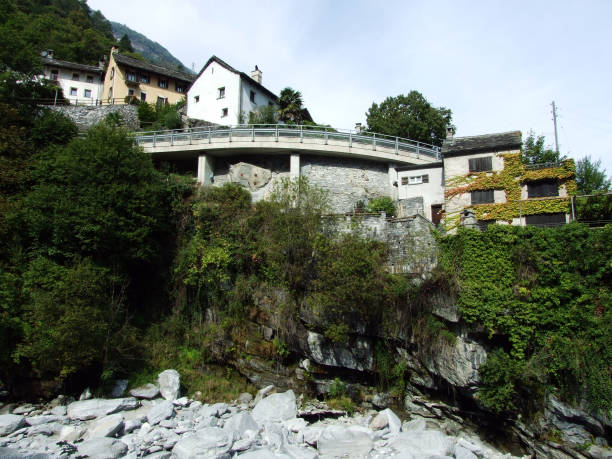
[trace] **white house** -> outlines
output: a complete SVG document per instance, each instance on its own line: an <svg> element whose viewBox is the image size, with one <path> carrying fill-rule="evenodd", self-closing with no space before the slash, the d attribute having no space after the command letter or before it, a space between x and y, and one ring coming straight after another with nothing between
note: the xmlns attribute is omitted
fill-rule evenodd
<svg viewBox="0 0 612 459"><path fill-rule="evenodd" d="M221 125L231 125L240 124L248 120L249 113L258 107L276 105L277 96L262 85L262 73L256 66L250 76L235 69L216 56L212 56L204 66L187 92L187 114L189 118L202 120Z"/></svg>
<svg viewBox="0 0 612 459"><path fill-rule="evenodd" d="M423 198L423 215L435 224L440 223L444 201L444 187L443 166L442 162L429 164L397 167L397 194L399 201L419 198Z"/></svg>
<svg viewBox="0 0 612 459"><path fill-rule="evenodd" d="M44 77L47 79L57 81L63 91L64 97L74 104L95 105L101 103L103 87L103 71L104 63L100 62L98 66L94 66L76 63L55 59L54 54L52 50L48 50L41 53L44 70Z"/></svg>

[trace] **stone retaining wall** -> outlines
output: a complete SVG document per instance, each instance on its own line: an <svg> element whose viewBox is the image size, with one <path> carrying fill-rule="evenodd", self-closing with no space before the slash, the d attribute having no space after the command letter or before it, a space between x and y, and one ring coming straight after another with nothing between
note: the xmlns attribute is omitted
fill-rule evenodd
<svg viewBox="0 0 612 459"><path fill-rule="evenodd" d="M64 114L74 121L79 130L83 131L103 120L108 115L112 113L119 113L123 118L123 125L127 128L133 130L139 129L139 124L137 106L131 105L114 105L92 106L64 105L66 106L52 106L48 108Z"/></svg>

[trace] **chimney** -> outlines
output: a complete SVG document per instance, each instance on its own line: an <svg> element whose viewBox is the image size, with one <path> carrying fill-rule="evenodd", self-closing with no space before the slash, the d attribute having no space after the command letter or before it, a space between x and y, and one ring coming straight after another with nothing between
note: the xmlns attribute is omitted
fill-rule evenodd
<svg viewBox="0 0 612 459"><path fill-rule="evenodd" d="M455 132L455 128L452 126L447 126L446 131L446 139L453 139Z"/></svg>
<svg viewBox="0 0 612 459"><path fill-rule="evenodd" d="M355 132L358 134L360 134L362 130L362 123L356 123L355 126Z"/></svg>
<svg viewBox="0 0 612 459"><path fill-rule="evenodd" d="M254 70L251 73L251 78L260 84L262 84L262 72L259 70L257 65L256 65Z"/></svg>

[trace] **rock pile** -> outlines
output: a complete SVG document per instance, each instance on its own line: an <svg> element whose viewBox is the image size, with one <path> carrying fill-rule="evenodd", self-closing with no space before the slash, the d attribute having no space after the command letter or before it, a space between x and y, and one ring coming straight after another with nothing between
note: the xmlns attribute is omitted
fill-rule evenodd
<svg viewBox="0 0 612 459"><path fill-rule="evenodd" d="M23 458L87 457L100 459L124 457L173 458L181 459L202 458L331 458L335 457L404 458L448 458L465 459L510 457L485 444L475 436L464 432L451 436L432 426L422 417L403 423L394 412L388 408L378 412L335 419L325 419L309 424L300 414L293 391L274 394L270 387L262 389L254 399L245 393L233 404L220 403L206 404L183 397L178 399L179 375L173 369L160 374L157 386L149 385L130 391L131 397L74 401L66 406L40 407L29 405L14 409L12 413L0 415L0 457Z"/></svg>

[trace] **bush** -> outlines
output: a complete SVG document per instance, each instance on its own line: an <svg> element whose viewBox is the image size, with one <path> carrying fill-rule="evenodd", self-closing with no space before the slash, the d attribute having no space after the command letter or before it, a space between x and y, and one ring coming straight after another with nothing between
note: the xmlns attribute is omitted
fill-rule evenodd
<svg viewBox="0 0 612 459"><path fill-rule="evenodd" d="M372 199L367 206L367 211L371 213L386 212L387 217L391 217L395 216L396 210L395 204L393 200L389 197L384 196Z"/></svg>

